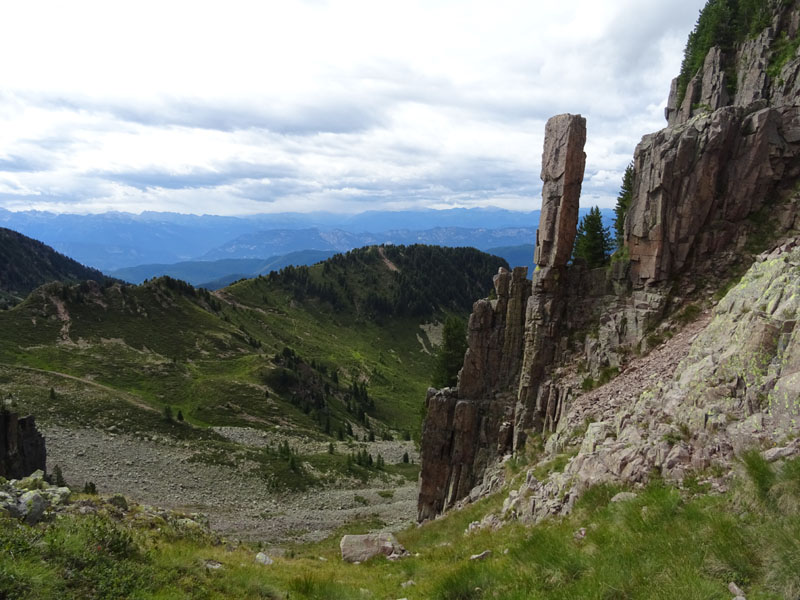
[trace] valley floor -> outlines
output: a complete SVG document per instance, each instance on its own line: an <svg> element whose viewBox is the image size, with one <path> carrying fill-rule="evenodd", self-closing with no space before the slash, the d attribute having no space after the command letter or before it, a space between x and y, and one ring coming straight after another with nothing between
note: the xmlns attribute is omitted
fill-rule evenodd
<svg viewBox="0 0 800 600"><path fill-rule="evenodd" d="M336 483L296 492L271 491L265 481L255 473L256 464L234 459L235 465L211 464L190 444L164 436L137 437L133 435L86 428L66 428L51 424L42 427L47 443L49 469L59 464L67 481L78 489L84 482L93 481L100 493L119 493L139 503L208 515L212 529L227 537L273 544L321 540L345 522L375 517L389 529L400 529L416 517L417 484L397 476L374 477L366 482L343 478ZM381 454L389 465L399 462L406 451L415 463L418 458L412 441L377 441L357 444L353 448L365 447L373 455ZM218 432L244 446L255 448L270 443L274 445L285 440L255 429L226 427ZM286 437L303 454L325 453L329 444ZM336 453L351 452L344 442L334 442ZM220 461L232 460L221 456Z"/></svg>

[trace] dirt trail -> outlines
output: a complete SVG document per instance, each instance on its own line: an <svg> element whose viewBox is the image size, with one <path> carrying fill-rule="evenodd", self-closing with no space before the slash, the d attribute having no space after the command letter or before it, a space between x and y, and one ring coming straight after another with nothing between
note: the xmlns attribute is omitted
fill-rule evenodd
<svg viewBox="0 0 800 600"><path fill-rule="evenodd" d="M384 248L378 246L378 251L384 263L390 271L399 272L399 268L385 255Z"/></svg>
<svg viewBox="0 0 800 600"><path fill-rule="evenodd" d="M87 379L55 371L23 366L0 362L0 366L5 368L37 373L72 380L85 385L101 389L112 394L141 409L153 412L158 412L155 408L145 403L140 399L134 395Z"/></svg>

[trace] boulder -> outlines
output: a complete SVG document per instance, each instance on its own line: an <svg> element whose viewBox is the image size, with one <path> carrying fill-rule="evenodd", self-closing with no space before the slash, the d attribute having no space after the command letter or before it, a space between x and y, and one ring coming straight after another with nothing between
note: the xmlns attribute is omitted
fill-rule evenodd
<svg viewBox="0 0 800 600"><path fill-rule="evenodd" d="M40 521L48 505L47 501L41 492L37 490L33 490L23 493L18 502L18 512L21 518L23 518L27 524L34 525Z"/></svg>
<svg viewBox="0 0 800 600"><path fill-rule="evenodd" d="M274 561L266 554L262 552L258 552L255 557L255 562L262 565L267 566L274 564Z"/></svg>
<svg viewBox="0 0 800 600"><path fill-rule="evenodd" d="M372 533L374 534L350 535L344 535L339 543L343 561L354 563L360 563L380 555L388 557L395 555L403 556L408 553L392 533Z"/></svg>

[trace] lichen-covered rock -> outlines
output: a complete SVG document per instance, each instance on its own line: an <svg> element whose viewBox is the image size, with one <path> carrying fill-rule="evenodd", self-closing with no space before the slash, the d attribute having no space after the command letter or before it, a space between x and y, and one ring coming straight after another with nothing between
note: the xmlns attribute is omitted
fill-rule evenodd
<svg viewBox="0 0 800 600"><path fill-rule="evenodd" d="M37 490L31 490L23 493L18 502L18 512L20 517L24 519L27 524L34 525L40 521L48 505L48 503L43 494Z"/></svg>

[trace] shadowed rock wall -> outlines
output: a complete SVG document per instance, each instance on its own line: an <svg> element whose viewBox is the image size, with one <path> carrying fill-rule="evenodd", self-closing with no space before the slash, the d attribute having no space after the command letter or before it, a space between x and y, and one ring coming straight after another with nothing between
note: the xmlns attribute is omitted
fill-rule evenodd
<svg viewBox="0 0 800 600"><path fill-rule="evenodd" d="M19 479L29 475L38 469L46 471L46 454L44 438L36 428L33 416L22 417L3 409L0 413L0 476L10 479Z"/></svg>

